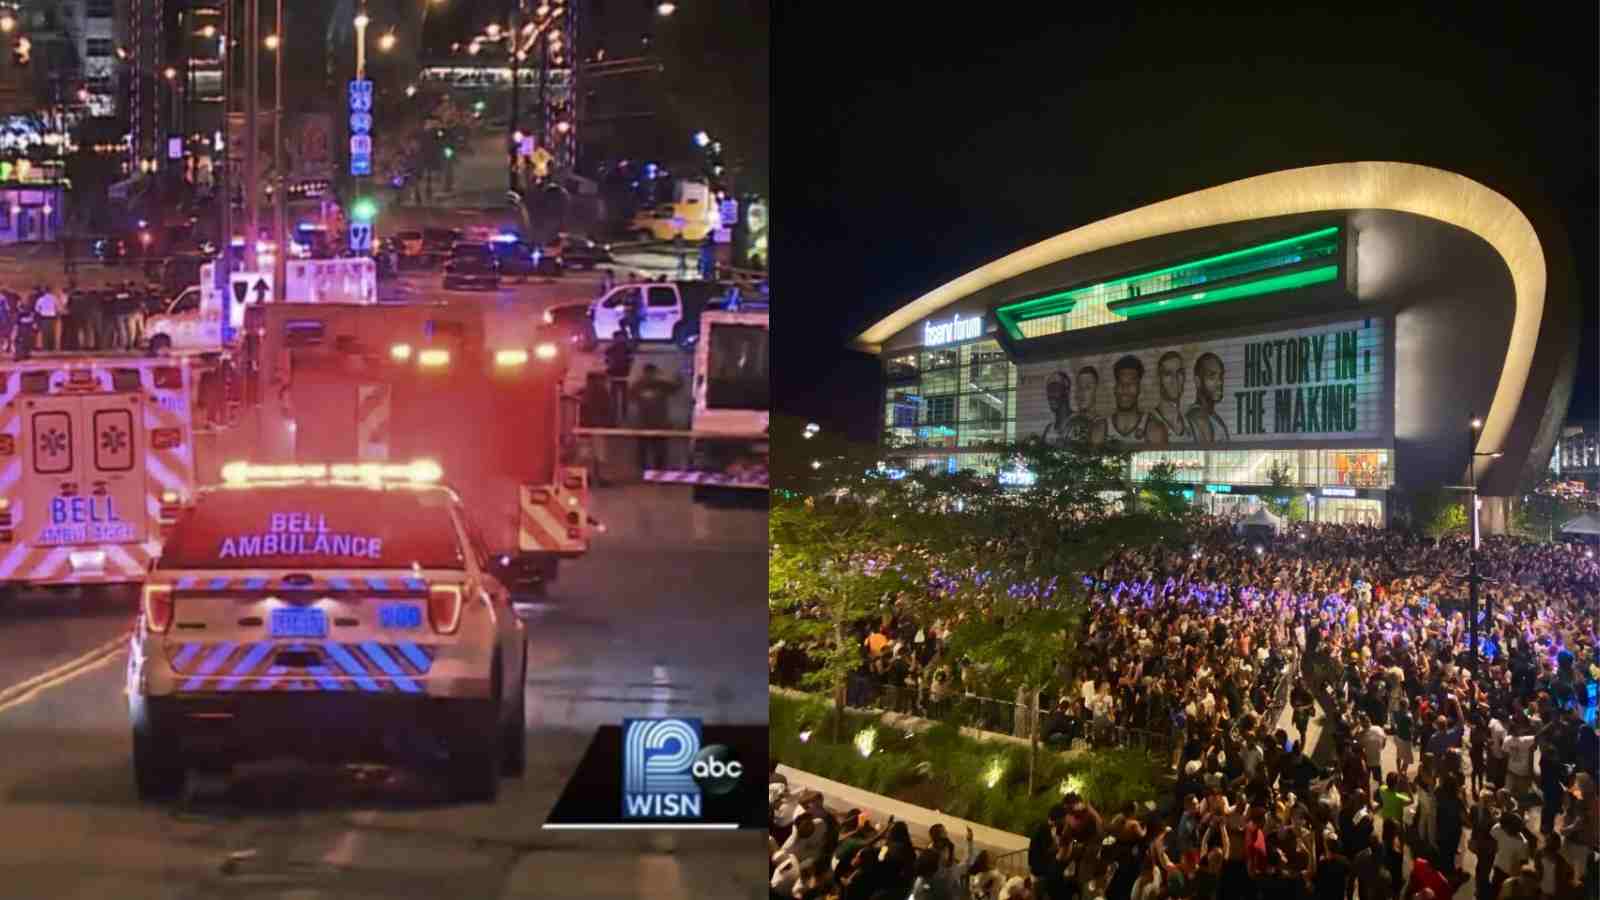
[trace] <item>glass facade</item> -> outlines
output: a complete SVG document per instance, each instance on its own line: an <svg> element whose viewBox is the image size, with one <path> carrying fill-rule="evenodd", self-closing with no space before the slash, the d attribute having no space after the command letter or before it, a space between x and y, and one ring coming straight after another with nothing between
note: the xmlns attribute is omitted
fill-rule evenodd
<svg viewBox="0 0 1600 900"><path fill-rule="evenodd" d="M1026 339L1119 323L1135 317L1237 299L1334 280L1338 275L1339 227L1330 227L1304 234L1162 268L1061 291L998 307L996 317L1014 338ZM1281 279L1266 276L1282 272Z"/></svg>
<svg viewBox="0 0 1600 900"><path fill-rule="evenodd" d="M1299 486L1343 486L1363 488L1389 488L1393 483L1391 451L1384 449L1328 450L1192 450L1140 451L1132 456L1133 476L1137 481L1146 478L1154 466L1165 461L1175 465L1177 479L1182 482L1204 484L1271 485L1273 468L1282 469L1291 484Z"/></svg>
<svg viewBox="0 0 1600 900"><path fill-rule="evenodd" d="M884 439L890 446L907 448L956 449L1008 443L1016 440L1016 372L997 342L992 339L890 355L885 361Z"/></svg>

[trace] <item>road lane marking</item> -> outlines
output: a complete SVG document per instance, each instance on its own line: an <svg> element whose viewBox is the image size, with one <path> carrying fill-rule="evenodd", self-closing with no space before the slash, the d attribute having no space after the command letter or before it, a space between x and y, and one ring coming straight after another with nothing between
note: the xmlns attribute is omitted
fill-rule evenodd
<svg viewBox="0 0 1600 900"><path fill-rule="evenodd" d="M667 708L668 703L674 699L671 695L671 679L666 666L656 665L653 669L653 675L652 680L655 685L652 689L652 701L649 711L649 716L653 718L663 718L669 715Z"/></svg>
<svg viewBox="0 0 1600 900"><path fill-rule="evenodd" d="M120 651L126 649L131 633L125 633L68 662L0 691L0 712L28 702L45 690L65 683L118 657Z"/></svg>
<svg viewBox="0 0 1600 900"><path fill-rule="evenodd" d="M738 823L611 823L607 824L593 823L544 823L541 827L545 830L606 831L641 830L736 830L740 827Z"/></svg>

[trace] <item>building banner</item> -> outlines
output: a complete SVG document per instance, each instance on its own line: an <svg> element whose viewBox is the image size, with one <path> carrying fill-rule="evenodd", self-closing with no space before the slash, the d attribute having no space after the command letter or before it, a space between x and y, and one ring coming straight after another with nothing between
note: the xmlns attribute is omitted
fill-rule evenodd
<svg viewBox="0 0 1600 900"><path fill-rule="evenodd" d="M1043 438L1048 442L1215 448L1282 442L1381 438L1389 424L1384 412L1388 344L1385 319L1365 319L1217 340L1174 344L1147 349L1018 365L1017 435Z"/></svg>

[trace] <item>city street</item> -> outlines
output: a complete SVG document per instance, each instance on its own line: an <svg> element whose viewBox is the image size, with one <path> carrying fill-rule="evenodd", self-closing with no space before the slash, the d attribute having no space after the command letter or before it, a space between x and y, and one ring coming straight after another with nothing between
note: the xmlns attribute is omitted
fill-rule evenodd
<svg viewBox="0 0 1600 900"><path fill-rule="evenodd" d="M758 897L765 881L757 834L613 834L546 832L540 828L596 727L636 715L698 716L709 724L764 723L767 703L762 653L766 624L764 511L706 509L689 503L688 489L637 485L599 491L594 514L608 525L588 557L564 565L546 603L519 609L528 622L531 655L527 681L528 771L522 779L503 779L500 800L492 806L460 806L443 799L441 787L411 774L383 769L320 770L284 763L237 771L228 783L190 778L187 799L172 807L140 806L133 793L130 732L121 688L127 655L121 648L18 697L11 687L118 638L129 626L130 610L109 599L27 596L0 610L0 741L9 755L0 783L0 824L11 837L0 854L10 891L54 897L333 897Z"/></svg>

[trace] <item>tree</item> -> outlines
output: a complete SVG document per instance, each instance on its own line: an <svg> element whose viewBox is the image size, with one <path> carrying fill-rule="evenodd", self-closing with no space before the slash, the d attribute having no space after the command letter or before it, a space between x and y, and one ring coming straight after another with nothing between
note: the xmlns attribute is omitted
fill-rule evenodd
<svg viewBox="0 0 1600 900"><path fill-rule="evenodd" d="M1170 519L1181 519L1191 511L1192 507L1183 496L1184 486L1177 478L1177 468L1172 463L1164 461L1153 466L1141 485L1140 494L1141 505L1159 518Z"/></svg>
<svg viewBox="0 0 1600 900"><path fill-rule="evenodd" d="M1299 492L1294 486L1294 475L1287 462L1281 460L1271 463L1267 472L1269 486L1262 488L1259 493L1274 514L1281 518L1288 518L1293 509L1293 504Z"/></svg>
<svg viewBox="0 0 1600 900"><path fill-rule="evenodd" d="M1413 501L1413 521L1421 532L1429 537L1437 539L1452 533L1467 531L1469 523L1465 503L1460 496L1440 490L1417 494Z"/></svg>

